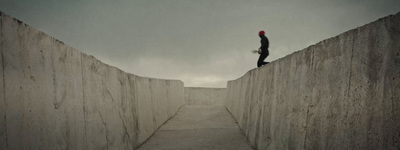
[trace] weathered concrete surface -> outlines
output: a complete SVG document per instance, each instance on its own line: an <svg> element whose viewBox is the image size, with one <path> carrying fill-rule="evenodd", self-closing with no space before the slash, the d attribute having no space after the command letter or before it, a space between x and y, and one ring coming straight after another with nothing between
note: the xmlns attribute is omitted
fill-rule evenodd
<svg viewBox="0 0 400 150"><path fill-rule="evenodd" d="M86 143L86 149L132 149L134 146L136 138L135 124L138 120L133 115L135 111L134 100L132 97L135 93L130 90L130 86L128 78L128 74L125 73L116 68L108 66L91 56L82 55L82 62L83 78L84 98ZM134 132L128 132L128 129L132 130ZM126 110L129 112L127 116Z"/></svg>
<svg viewBox="0 0 400 150"><path fill-rule="evenodd" d="M2 150L7 148L6 133L6 121L5 123L6 117L5 113L6 111L6 106L4 98L4 80L3 75L4 77L3 66L3 46L3 42L0 41L0 81L0 149ZM3 15L0 11L0 32L2 28L2 17ZM0 33L0 37L2 37L1 35L1 31Z"/></svg>
<svg viewBox="0 0 400 150"><path fill-rule="evenodd" d="M201 149L208 150L248 150L252 149L232 117L224 107L225 106L211 105L186 105L180 109L176 116L171 119L164 125L143 145L138 149L145 150L157 150L161 149L166 150L188 150L192 149L195 150Z"/></svg>
<svg viewBox="0 0 400 150"><path fill-rule="evenodd" d="M323 41L317 44L273 62L264 67L252 70L239 79L228 82L227 98L225 104L228 109L233 115L252 145L260 149L400 149L400 13L379 20L370 24L351 30L340 35Z"/></svg>
<svg viewBox="0 0 400 150"><path fill-rule="evenodd" d="M226 97L226 88L209 88L191 87L186 87L184 88L185 98L185 104L188 105L224 105L224 101Z"/></svg>
<svg viewBox="0 0 400 150"><path fill-rule="evenodd" d="M179 81L143 78L123 72L117 68L104 64L92 56L88 56L37 30L11 17L1 13L0 26L0 95L0 149L134 149L146 139L167 120L174 115L184 103L183 82ZM142 82L150 81L146 88L142 86ZM150 100L149 106L144 104ZM145 91L147 87L151 91ZM145 129L148 125L151 129Z"/></svg>
<svg viewBox="0 0 400 150"><path fill-rule="evenodd" d="M83 125L82 96L80 60L79 53L74 51L52 38L10 17L3 15L2 20L1 40L3 44L4 82L4 95L6 104L6 122L7 144L9 149L24 149L28 148L32 149L61 148L83 148L83 138L78 138L83 136ZM66 139L68 136L73 138ZM71 99L66 102L65 99Z"/></svg>

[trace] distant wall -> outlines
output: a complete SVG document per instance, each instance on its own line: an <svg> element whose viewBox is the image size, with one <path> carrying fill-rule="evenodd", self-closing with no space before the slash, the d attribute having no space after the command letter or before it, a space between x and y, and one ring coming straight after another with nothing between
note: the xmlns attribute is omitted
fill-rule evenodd
<svg viewBox="0 0 400 150"><path fill-rule="evenodd" d="M300 149L400 149L400 13L399 13L349 31L311 46L303 50L280 59L260 68L251 70L242 77L236 80L228 82L227 98L225 104L228 109L236 119L252 145L259 149Z"/></svg>
<svg viewBox="0 0 400 150"><path fill-rule="evenodd" d="M103 63L93 57L78 51L47 35L7 15L0 13L0 97L0 149L134 149L151 135L156 129L177 112L184 103L183 82L174 80L166 80L146 78L133 75Z"/></svg>
<svg viewBox="0 0 400 150"><path fill-rule="evenodd" d="M186 87L184 88L185 92L185 104L190 105L224 105L224 103L226 96L226 88L208 88L190 87Z"/></svg>

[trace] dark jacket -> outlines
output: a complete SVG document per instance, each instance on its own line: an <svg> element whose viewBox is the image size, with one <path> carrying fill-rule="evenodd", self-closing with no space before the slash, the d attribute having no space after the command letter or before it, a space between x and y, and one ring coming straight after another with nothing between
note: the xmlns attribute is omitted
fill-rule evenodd
<svg viewBox="0 0 400 150"><path fill-rule="evenodd" d="M260 49L262 50L262 53L269 54L268 50L269 46L269 42L268 38L264 35L262 35L260 36L261 40L261 45Z"/></svg>

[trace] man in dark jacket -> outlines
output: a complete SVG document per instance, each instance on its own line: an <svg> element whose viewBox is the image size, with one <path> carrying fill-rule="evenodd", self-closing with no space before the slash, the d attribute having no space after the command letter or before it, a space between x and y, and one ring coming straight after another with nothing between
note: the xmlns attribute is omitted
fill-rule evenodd
<svg viewBox="0 0 400 150"><path fill-rule="evenodd" d="M268 39L265 35L265 32L264 31L260 31L259 34L260 39L261 37L261 46L258 51L259 55L260 54L257 64L258 67L262 67L260 66L270 63L268 62L264 62L264 58L265 60L269 54L268 47L269 49L269 43Z"/></svg>

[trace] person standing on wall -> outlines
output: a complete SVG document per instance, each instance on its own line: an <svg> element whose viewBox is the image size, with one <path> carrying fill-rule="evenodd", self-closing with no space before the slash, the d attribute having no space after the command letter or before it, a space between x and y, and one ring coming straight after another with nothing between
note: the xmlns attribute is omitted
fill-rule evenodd
<svg viewBox="0 0 400 150"><path fill-rule="evenodd" d="M269 49L269 41L267 37L266 38L265 33L264 31L260 31L259 34L260 39L261 37L261 47L257 50L259 51L254 51L252 52L256 52L260 54L259 58L257 62L257 67L260 67L264 65L270 63L268 62L264 62L264 61L267 57L269 54L268 47Z"/></svg>

